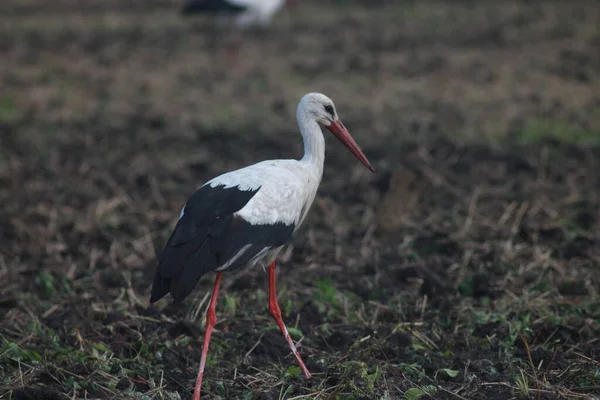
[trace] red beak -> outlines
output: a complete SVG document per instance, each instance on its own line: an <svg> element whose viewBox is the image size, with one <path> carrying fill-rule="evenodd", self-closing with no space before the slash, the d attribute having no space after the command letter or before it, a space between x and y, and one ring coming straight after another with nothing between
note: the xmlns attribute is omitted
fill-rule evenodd
<svg viewBox="0 0 600 400"><path fill-rule="evenodd" d="M374 169L368 160L349 132L345 127L340 120L331 123L331 125L327 126L327 129L336 136L357 159L365 166L374 173Z"/></svg>

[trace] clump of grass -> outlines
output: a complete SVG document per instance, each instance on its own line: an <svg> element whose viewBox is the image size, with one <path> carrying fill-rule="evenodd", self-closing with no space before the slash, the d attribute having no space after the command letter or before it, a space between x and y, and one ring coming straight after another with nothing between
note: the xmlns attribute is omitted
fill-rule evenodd
<svg viewBox="0 0 600 400"><path fill-rule="evenodd" d="M566 121L549 121L537 119L532 119L525 124L517 138L518 143L523 144L536 144L552 140L567 144L587 146L594 145L600 145L600 132L592 130L586 130Z"/></svg>

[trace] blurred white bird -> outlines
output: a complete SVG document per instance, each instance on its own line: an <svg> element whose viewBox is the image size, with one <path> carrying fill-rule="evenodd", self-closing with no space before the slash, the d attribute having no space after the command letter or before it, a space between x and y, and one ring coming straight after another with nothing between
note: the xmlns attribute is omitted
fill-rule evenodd
<svg viewBox="0 0 600 400"><path fill-rule="evenodd" d="M187 0L183 7L182 12L185 15L198 14L206 14L227 15L235 17L235 25L239 28L246 28L252 26L260 26L264 27L269 24L273 16L284 4L286 0Z"/></svg>

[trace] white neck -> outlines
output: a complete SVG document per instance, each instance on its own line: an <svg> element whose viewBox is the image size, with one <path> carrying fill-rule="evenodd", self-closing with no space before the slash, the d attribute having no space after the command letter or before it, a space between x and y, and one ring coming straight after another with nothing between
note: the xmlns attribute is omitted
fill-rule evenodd
<svg viewBox="0 0 600 400"><path fill-rule="evenodd" d="M319 125L314 118L310 117L304 110L298 108L297 117L298 123L304 144L304 155L301 161L310 165L318 171L320 176L322 173L324 164L325 152L325 146L323 134Z"/></svg>

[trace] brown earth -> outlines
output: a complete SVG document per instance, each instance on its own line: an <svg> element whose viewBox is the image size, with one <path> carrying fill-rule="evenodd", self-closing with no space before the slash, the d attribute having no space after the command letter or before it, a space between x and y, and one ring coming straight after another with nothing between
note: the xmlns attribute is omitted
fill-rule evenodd
<svg viewBox="0 0 600 400"><path fill-rule="evenodd" d="M294 117L297 101L306 91L321 91L334 99L342 118L378 171L371 175L329 137L325 176L310 216L280 259L279 296L285 318L314 377L305 381L266 309L266 278L261 269L225 277L203 392L206 399L423 399L594 398L600 394L600 214L600 11L595 2L524 2L306 1L282 11L267 32L249 32L234 63L222 47L229 40L205 18L182 19L175 1L49 1L7 0L0 5L0 398L15 399L124 398L190 399L198 364L204 324L202 317L212 277L203 278L196 296L179 308L166 299L150 307L147 301L156 258L184 202L199 184L218 173L266 158L300 157L302 148Z"/></svg>

